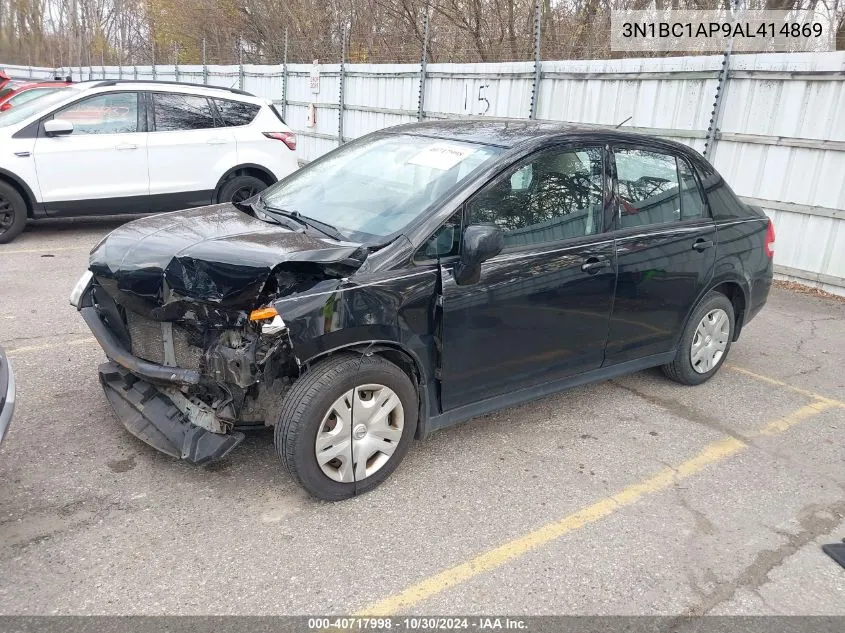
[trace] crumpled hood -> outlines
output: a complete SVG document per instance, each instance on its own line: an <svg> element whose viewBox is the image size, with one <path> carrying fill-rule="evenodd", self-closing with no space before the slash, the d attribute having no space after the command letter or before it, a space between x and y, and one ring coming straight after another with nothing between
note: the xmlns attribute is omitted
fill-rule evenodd
<svg viewBox="0 0 845 633"><path fill-rule="evenodd" d="M298 276L317 280L351 274L362 264L368 251L360 245L323 240L257 219L238 210L229 203L157 215L130 222L112 232L90 253L89 268L110 294L135 302L140 299L149 309L175 302L193 302L237 309L250 309L268 287L268 280L281 291L285 284L278 281L281 273L292 285L296 285Z"/></svg>

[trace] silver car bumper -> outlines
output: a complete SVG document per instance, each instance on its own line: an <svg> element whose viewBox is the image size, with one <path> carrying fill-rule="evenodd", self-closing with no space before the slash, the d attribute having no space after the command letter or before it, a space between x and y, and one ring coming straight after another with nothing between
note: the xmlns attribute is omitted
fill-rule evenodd
<svg viewBox="0 0 845 633"><path fill-rule="evenodd" d="M6 434L10 425L14 410L15 400L15 385L14 376L10 365L2 349L0 349L0 441L1 443Z"/></svg>

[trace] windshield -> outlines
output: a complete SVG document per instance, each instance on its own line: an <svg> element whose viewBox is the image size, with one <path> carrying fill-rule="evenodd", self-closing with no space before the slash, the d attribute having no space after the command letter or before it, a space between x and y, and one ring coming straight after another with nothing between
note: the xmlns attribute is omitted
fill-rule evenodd
<svg viewBox="0 0 845 633"><path fill-rule="evenodd" d="M57 89L58 88L48 88L37 88L24 91L9 98L8 102L12 104L16 107L33 100L44 96Z"/></svg>
<svg viewBox="0 0 845 633"><path fill-rule="evenodd" d="M39 113L54 104L64 100L69 96L71 90L54 90L28 102L18 105L4 112L0 113L0 127L4 127L18 123L30 117Z"/></svg>
<svg viewBox="0 0 845 633"><path fill-rule="evenodd" d="M500 148L458 141L436 139L406 135L396 135L352 143L334 152L318 163L302 169L283 181L269 188L262 196L263 203L271 209L294 212L333 226L350 237L367 241L395 233L409 224L454 186L464 181L483 164L501 152Z"/></svg>

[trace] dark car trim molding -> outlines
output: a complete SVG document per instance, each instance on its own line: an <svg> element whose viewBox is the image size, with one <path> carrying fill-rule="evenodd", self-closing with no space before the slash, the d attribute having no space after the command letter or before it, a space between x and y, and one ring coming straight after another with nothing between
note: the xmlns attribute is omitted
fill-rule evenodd
<svg viewBox="0 0 845 633"><path fill-rule="evenodd" d="M515 406L574 387L669 363L675 358L677 352L673 349L672 351L616 364L513 392L500 395L460 407L428 418L426 426L427 433L454 425L472 418L505 408Z"/></svg>
<svg viewBox="0 0 845 633"><path fill-rule="evenodd" d="M207 205L211 204L214 191L208 190L148 195L130 196L47 202L42 204L48 216L80 216L89 215L157 213Z"/></svg>

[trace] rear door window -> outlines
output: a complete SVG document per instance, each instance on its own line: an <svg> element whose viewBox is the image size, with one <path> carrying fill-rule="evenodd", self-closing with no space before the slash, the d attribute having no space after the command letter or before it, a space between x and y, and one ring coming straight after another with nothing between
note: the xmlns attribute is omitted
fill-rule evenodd
<svg viewBox="0 0 845 633"><path fill-rule="evenodd" d="M213 100L224 126L240 126L247 125L253 121L257 115L260 109L260 105L217 98Z"/></svg>
<svg viewBox="0 0 845 633"><path fill-rule="evenodd" d="M625 228L649 225L669 224L683 220L707 217L707 206L694 170L685 158L662 152L643 149L618 149L614 150L618 188L618 228Z"/></svg>
<svg viewBox="0 0 845 633"><path fill-rule="evenodd" d="M154 118L156 131L178 131L204 129L215 127L215 121L210 102L206 97L202 96L168 93L153 93Z"/></svg>
<svg viewBox="0 0 845 633"><path fill-rule="evenodd" d="M676 158L672 155L641 149L617 149L614 153L616 164L619 204L619 227L626 228L643 225L672 223L681 219L680 206L680 190Z"/></svg>

